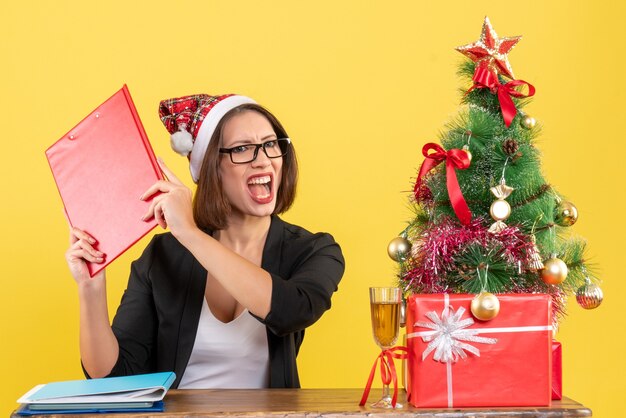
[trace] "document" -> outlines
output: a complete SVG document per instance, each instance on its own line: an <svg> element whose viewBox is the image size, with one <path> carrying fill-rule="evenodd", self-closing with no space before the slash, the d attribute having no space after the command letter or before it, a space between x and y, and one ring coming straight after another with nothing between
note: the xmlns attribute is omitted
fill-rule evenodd
<svg viewBox="0 0 626 418"><path fill-rule="evenodd" d="M67 219L71 226L84 230L98 241L94 247L106 255L103 264L87 263L91 277L104 268L156 226L156 221L145 222L140 219L148 210L150 202L138 199L153 183L163 178L152 149L126 85L92 112L46 151L46 155L65 209Z"/></svg>

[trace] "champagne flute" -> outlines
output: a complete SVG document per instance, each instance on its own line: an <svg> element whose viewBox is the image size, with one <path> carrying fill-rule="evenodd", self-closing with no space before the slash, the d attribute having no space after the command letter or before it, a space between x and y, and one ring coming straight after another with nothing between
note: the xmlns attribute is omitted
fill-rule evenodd
<svg viewBox="0 0 626 418"><path fill-rule="evenodd" d="M370 287L370 297L371 317L374 340L382 350L389 349L395 345L399 334L400 310L402 293L398 287ZM370 406L374 408L382 408L389 409L393 408L392 403L392 398L389 393L389 384L383 384L383 394L380 400ZM401 408L402 405L396 403L396 408ZM387 361L385 356L381 361Z"/></svg>

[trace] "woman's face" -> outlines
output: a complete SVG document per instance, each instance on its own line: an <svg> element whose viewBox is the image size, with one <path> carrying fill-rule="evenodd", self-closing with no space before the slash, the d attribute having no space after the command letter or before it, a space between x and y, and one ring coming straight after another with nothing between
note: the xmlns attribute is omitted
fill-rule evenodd
<svg viewBox="0 0 626 418"><path fill-rule="evenodd" d="M219 169L223 190L233 209L233 215L245 216L247 215L260 217L271 215L275 209L277 193L280 185L283 161L282 157L271 159L259 148L256 160L248 163L238 164L233 164L228 154L222 154ZM266 117L255 111L244 111L233 116L223 125L221 148L232 148L240 145L259 144L278 138Z"/></svg>

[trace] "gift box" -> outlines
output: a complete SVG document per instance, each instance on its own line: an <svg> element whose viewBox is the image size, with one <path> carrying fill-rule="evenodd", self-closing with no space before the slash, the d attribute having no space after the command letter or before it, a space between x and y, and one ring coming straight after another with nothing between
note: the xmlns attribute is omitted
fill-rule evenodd
<svg viewBox="0 0 626 418"><path fill-rule="evenodd" d="M472 316L470 309L471 302L475 295L461 294L420 294L411 296L408 301L407 335L409 379L408 401L416 407L549 406L551 401L552 371L552 341L551 298L544 294L497 294L500 304L499 314L490 321L479 321Z"/></svg>
<svg viewBox="0 0 626 418"><path fill-rule="evenodd" d="M562 347L560 342L553 340L552 345L552 400L562 400Z"/></svg>

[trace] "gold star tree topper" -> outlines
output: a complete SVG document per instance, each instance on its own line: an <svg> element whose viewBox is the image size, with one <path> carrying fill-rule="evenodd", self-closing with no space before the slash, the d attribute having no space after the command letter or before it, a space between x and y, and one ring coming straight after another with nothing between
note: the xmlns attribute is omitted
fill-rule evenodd
<svg viewBox="0 0 626 418"><path fill-rule="evenodd" d="M480 38L479 40L473 43L457 47L456 50L465 55L477 63L476 69L487 70L495 75L501 74L511 79L514 79L513 71L508 59L507 55L520 40L521 36L508 37L498 38L498 37L490 22L488 17L485 17Z"/></svg>

